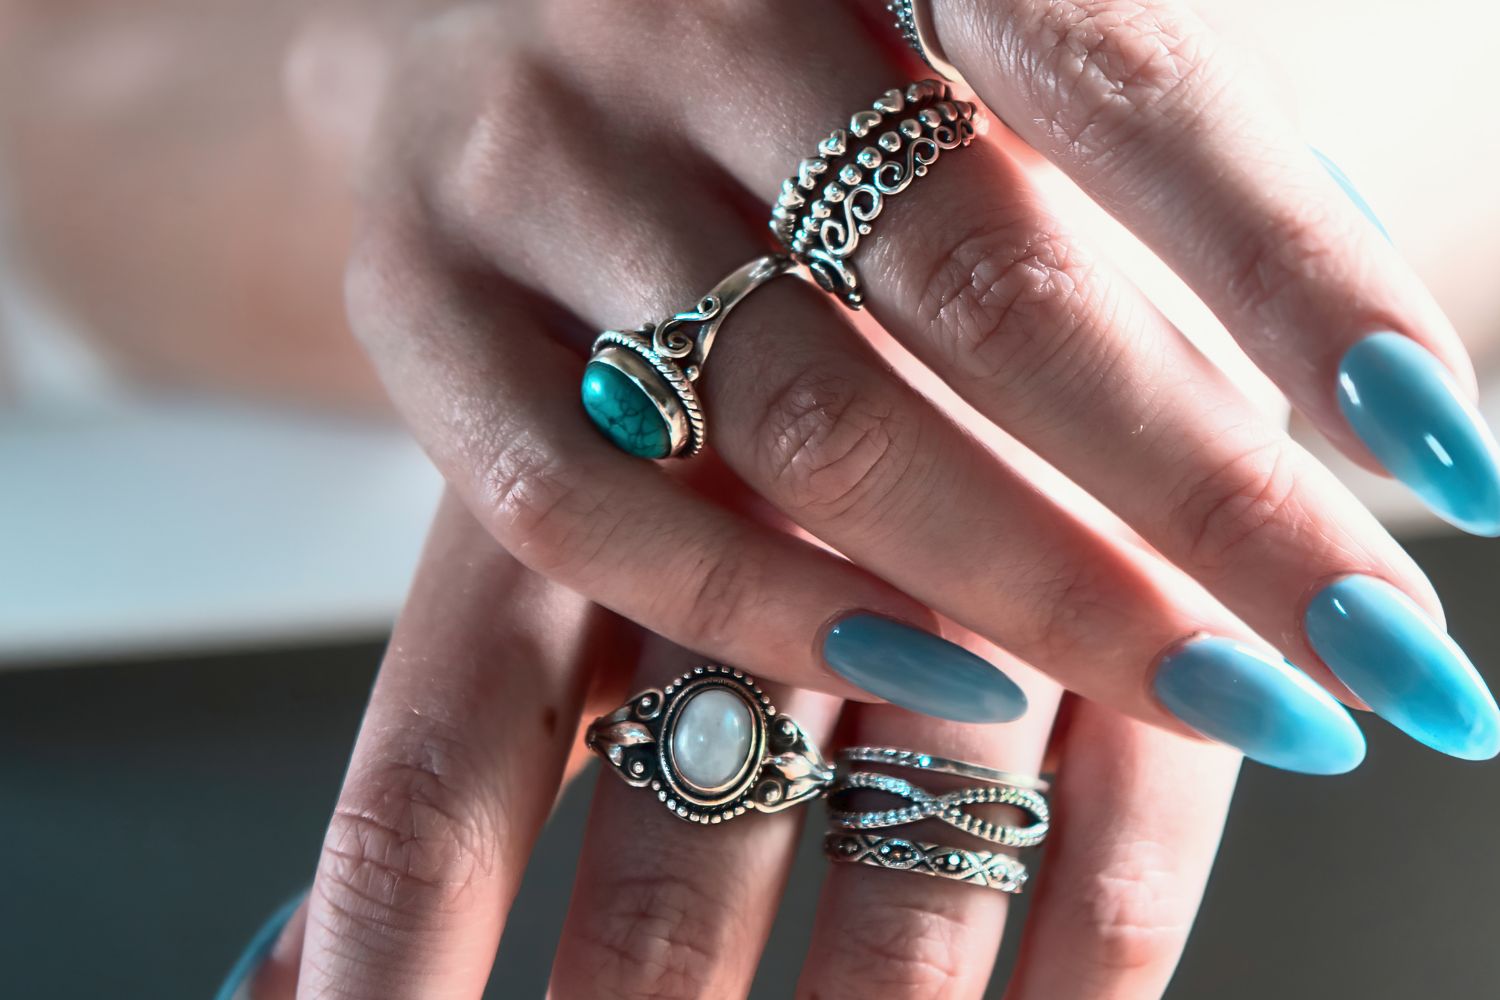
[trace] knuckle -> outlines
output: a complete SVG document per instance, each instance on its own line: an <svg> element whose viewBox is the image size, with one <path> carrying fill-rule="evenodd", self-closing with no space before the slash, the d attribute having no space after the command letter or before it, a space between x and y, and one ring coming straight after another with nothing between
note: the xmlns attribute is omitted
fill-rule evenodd
<svg viewBox="0 0 1500 1000"><path fill-rule="evenodd" d="M925 280L917 304L918 321L938 348L946 352L949 366L964 377L1006 390L1010 399L1029 391L1054 393L1061 387L1098 376L1100 366L1087 336L1094 270L1064 238L1038 228L985 219L954 242Z"/></svg>
<svg viewBox="0 0 1500 1000"><path fill-rule="evenodd" d="M556 167L575 163L578 153L557 138L536 130L525 142L517 141L518 113L540 121L578 120L578 99L572 89L562 86L547 57L518 51L507 57L492 60L483 65L482 76L472 84L475 104L464 131L443 161L447 166L438 174L433 200L441 216L462 229L491 226L496 217L513 217L516 206L531 204L548 193L553 174L535 169L537 162L550 162Z"/></svg>
<svg viewBox="0 0 1500 1000"><path fill-rule="evenodd" d="M1052 126L1080 156L1097 156L1128 141L1131 131L1143 127L1142 114L1159 118L1182 100L1211 64L1202 33L1189 29L1179 18L1147 0L1064 0L1042 4L1035 28L1042 50L1042 72L1033 77L1054 90L1046 103L1055 109Z"/></svg>
<svg viewBox="0 0 1500 1000"><path fill-rule="evenodd" d="M931 904L890 902L850 911L838 963L826 966L826 980L813 991L817 997L848 998L878 997L893 1000L937 1000L960 993L971 958L970 933L963 921L939 906L940 900L933 899Z"/></svg>
<svg viewBox="0 0 1500 1000"><path fill-rule="evenodd" d="M717 546L695 564L694 574L680 591L664 595L676 605L666 617L681 624L676 638L680 645L695 649L719 649L741 637L744 622L756 620L755 607L766 595L775 591L772 568L766 564L767 555L762 543L736 544L732 541Z"/></svg>
<svg viewBox="0 0 1500 1000"><path fill-rule="evenodd" d="M579 985L608 988L608 995L626 1000L691 1000L714 995L714 972L722 957L717 943L725 912L721 897L668 870L653 870L649 877L623 877L612 879L592 896L598 902L568 926L568 939L575 952L558 965L589 982ZM594 995L591 989L578 990L581 995Z"/></svg>
<svg viewBox="0 0 1500 1000"><path fill-rule="evenodd" d="M344 933L375 939L420 925L428 915L462 909L480 883L491 875L501 833L497 822L503 811L494 807L463 743L432 731L409 738L401 750L352 773L329 825L321 853L317 883L325 918L341 924Z"/></svg>
<svg viewBox="0 0 1500 1000"><path fill-rule="evenodd" d="M1077 659L1089 628L1098 628L1097 620L1114 616L1099 613L1110 607L1101 597L1099 586L1088 567L1080 560L1046 554L1031 567L1019 566L1011 568L1011 578L1015 584L1011 590L1023 604L1012 617L1016 622L1013 634L1007 637L1011 645L1043 662L1066 663Z"/></svg>
<svg viewBox="0 0 1500 1000"><path fill-rule="evenodd" d="M1305 299L1316 289L1342 286L1338 233L1324 207L1287 204L1266 215L1261 225L1251 227L1239 240L1230 242L1229 271L1223 286L1231 307L1251 318L1258 329L1276 329L1287 316L1298 313Z"/></svg>
<svg viewBox="0 0 1500 1000"><path fill-rule="evenodd" d="M1295 534L1303 520L1297 503L1299 480L1295 465L1282 442L1268 441L1242 450L1226 461L1194 475L1168 506L1171 529L1185 540L1186 556L1197 572L1215 579L1235 567L1244 552L1263 551L1274 534Z"/></svg>
<svg viewBox="0 0 1500 1000"><path fill-rule="evenodd" d="M499 542L535 571L549 576L570 577L577 568L590 565L607 544L610 536L618 526L618 514L612 514L606 491L563 455L561 450L532 430L506 422L495 433L503 442L496 446L481 483L481 505Z"/></svg>
<svg viewBox="0 0 1500 1000"><path fill-rule="evenodd" d="M1085 931L1079 957L1105 970L1122 971L1161 969L1175 963L1186 940L1196 902L1181 889L1182 883L1168 847L1151 841L1137 841L1126 846L1112 863L1091 875L1088 885L1071 898L1082 911L1077 924Z"/></svg>
<svg viewBox="0 0 1500 1000"><path fill-rule="evenodd" d="M903 478L916 457L916 422L893 397L846 373L813 369L798 374L792 381L768 397L756 427L760 470L782 505L794 512L821 518L855 517L878 510Z"/></svg>

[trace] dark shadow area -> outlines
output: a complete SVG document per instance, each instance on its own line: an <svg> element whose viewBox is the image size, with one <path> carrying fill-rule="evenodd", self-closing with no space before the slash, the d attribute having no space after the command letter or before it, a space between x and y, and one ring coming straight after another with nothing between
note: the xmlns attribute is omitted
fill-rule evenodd
<svg viewBox="0 0 1500 1000"><path fill-rule="evenodd" d="M22 1000L206 998L262 918L308 882L380 653L374 644L147 663L0 673L0 996ZM1315 780L1247 766L1205 908L1170 996L1174 1000L1285 1000L1493 997L1500 972L1500 869L1492 850L1500 820L1496 766L1448 761L1367 717L1371 759L1353 776ZM567 902L592 779L570 790L533 860L499 958L490 997L540 998ZM1500 548L1479 540L1450 538L1411 545L1446 600L1451 630L1493 682L1500 681L1500 618L1493 598ZM822 864L809 838L757 983L757 998L788 998L805 951Z"/></svg>

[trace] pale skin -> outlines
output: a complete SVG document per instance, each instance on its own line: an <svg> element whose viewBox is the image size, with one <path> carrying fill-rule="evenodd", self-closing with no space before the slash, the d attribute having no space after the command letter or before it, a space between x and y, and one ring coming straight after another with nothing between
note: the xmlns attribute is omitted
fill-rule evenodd
<svg viewBox="0 0 1500 1000"><path fill-rule="evenodd" d="M1163 991L1197 906L1239 762L1189 737L1151 698L1146 671L1162 648L1198 631L1276 641L1293 660L1318 670L1292 619L1315 582L1353 571L1388 578L1440 616L1426 580L1356 502L1061 223L1033 184L1024 145L998 133L944 163L912 198L892 206L861 258L873 318L945 380L940 409L912 390L916 366L809 288L784 282L744 306L707 376L717 452L694 469L661 470L614 453L577 414L576 384L587 332L669 314L764 245L755 207L827 126L917 70L840 3L795 4L790 32L771 3L556 2L398 9L361 35L380 53L370 79L388 94L378 122L333 131L332 158L359 151L362 214L348 279L351 318L397 404L453 485L370 707L307 911L294 920L260 983L263 995L477 997L529 847L577 753L579 722L694 662L652 640L632 668L619 653L617 624L563 586L711 658L805 690L777 696L822 741L892 742L1022 770L1056 766L1059 831L1035 902L1013 998L1152 997ZM1169 259L1316 424L1360 457L1325 391L1329 365L1374 320L1403 329L1471 381L1461 345L1411 274L1319 172L1270 108L1243 89L1194 19L1159 3L1076 3L1062 22L1035 5L946 0L937 6L948 51L988 103ZM797 818L763 817L718 831L687 827L615 781L602 781L552 987L556 996L734 996L747 988L779 890ZM804 996L976 997L1005 922L1004 897L842 866L831 871L802 979ZM1032 711L1011 727L965 728L875 705L821 666L815 640L828 620L853 608L929 624L1002 665L1026 687ZM1018 437L1114 511L1040 467L996 429ZM624 843L657 845L634 871L616 864ZM759 873L738 896L721 892L724 869ZM1061 683L1084 694L1055 733ZM341 373L349 398L369 399L369 382ZM328 338L329 372L355 372ZM1296 352L1271 351L1272 333L1296 338ZM804 541L810 535L852 557L851 565ZM657 72L642 72L642 54L668 52ZM324 268L336 255L314 244L307 257ZM341 246L337 224L308 238ZM1166 193L1155 168L1179 163Z"/></svg>

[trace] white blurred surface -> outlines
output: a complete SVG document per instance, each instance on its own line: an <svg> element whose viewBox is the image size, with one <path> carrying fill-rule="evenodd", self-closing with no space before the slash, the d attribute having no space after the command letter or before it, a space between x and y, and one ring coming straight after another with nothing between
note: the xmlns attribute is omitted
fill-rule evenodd
<svg viewBox="0 0 1500 1000"><path fill-rule="evenodd" d="M0 664L134 655L376 635L388 628L403 597L441 486L437 473L405 434L391 425L208 399L148 399L122 388L65 329L25 303L18 289L3 289L3 355L16 399L0 413Z"/></svg>

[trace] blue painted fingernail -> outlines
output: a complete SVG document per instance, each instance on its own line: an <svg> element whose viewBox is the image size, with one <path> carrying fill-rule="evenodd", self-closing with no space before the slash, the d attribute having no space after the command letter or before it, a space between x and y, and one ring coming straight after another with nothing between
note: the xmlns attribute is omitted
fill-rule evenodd
<svg viewBox="0 0 1500 1000"><path fill-rule="evenodd" d="M980 723L1010 722L1022 716L1028 707L1025 694L1005 673L975 654L936 635L890 619L868 614L857 614L839 620L827 633L823 650L824 659L833 670L854 685L889 702L918 713L959 722Z"/></svg>
<svg viewBox="0 0 1500 1000"><path fill-rule="evenodd" d="M1335 675L1378 714L1417 740L1452 756L1472 760L1490 759L1500 753L1500 710L1482 678L1457 644L1403 592L1378 578L1357 575L1341 578L1315 594L1304 615L1305 630L1311 645Z"/></svg>
<svg viewBox="0 0 1500 1000"><path fill-rule="evenodd" d="M1185 723L1203 735L1234 747L1247 757L1277 768L1312 774L1340 774L1358 767L1365 755L1365 738L1347 710L1301 671L1275 655L1229 638L1205 636L1178 646L1161 661L1153 683L1158 699Z"/></svg>
<svg viewBox="0 0 1500 1000"><path fill-rule="evenodd" d="M1393 332L1379 332L1363 339L1345 353L1338 371L1338 403L1353 430L1389 473L1410 487L1436 514L1465 531L1484 536L1500 535L1500 450L1478 411L1463 398L1449 370L1427 350L1409 338Z"/></svg>
<svg viewBox="0 0 1500 1000"><path fill-rule="evenodd" d="M305 890L278 909L256 932L233 966L215 995L215 1000L243 1000L244 990L269 956L285 927L307 896Z"/></svg>
<svg viewBox="0 0 1500 1000"><path fill-rule="evenodd" d="M1392 238L1372 208L1356 188L1348 177L1336 163L1315 147L1309 147L1314 156L1355 205L1389 242Z"/></svg>

